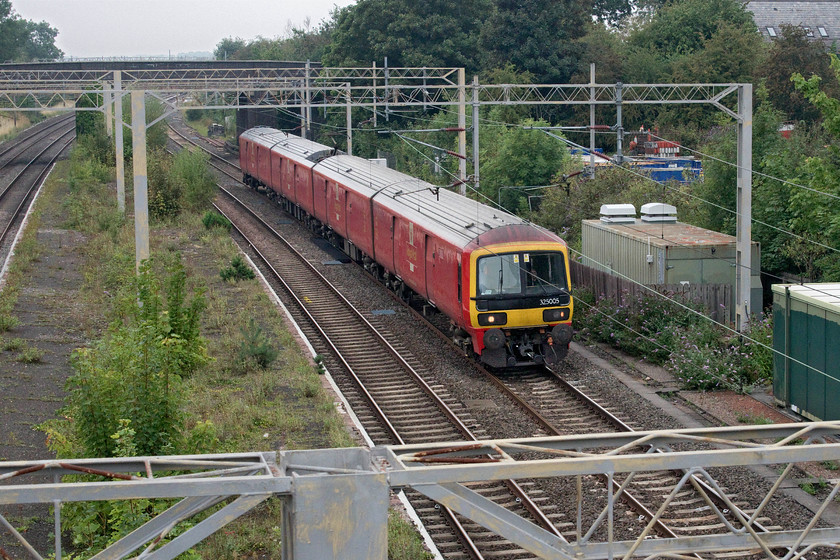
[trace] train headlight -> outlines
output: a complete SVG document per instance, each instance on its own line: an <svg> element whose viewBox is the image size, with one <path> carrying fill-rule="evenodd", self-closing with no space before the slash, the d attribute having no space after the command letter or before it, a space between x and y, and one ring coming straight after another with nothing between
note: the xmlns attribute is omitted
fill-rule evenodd
<svg viewBox="0 0 840 560"><path fill-rule="evenodd" d="M504 326L507 322L507 314L503 312L497 313L484 313L478 315L478 322L480 326Z"/></svg>
<svg viewBox="0 0 840 560"><path fill-rule="evenodd" d="M568 320L569 316L569 308L556 308L554 309L545 309L543 312L543 321L547 323L551 323Z"/></svg>

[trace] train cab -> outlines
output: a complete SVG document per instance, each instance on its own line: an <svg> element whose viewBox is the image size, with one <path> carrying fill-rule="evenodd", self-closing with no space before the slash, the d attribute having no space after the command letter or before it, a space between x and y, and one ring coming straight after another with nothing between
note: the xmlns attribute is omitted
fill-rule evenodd
<svg viewBox="0 0 840 560"><path fill-rule="evenodd" d="M567 248L563 245L549 242L502 246L475 250L472 256L474 274L471 284L470 322L476 334L481 336L480 361L494 368L502 368L538 364L554 365L565 357L572 334L571 321L573 306L570 290Z"/></svg>

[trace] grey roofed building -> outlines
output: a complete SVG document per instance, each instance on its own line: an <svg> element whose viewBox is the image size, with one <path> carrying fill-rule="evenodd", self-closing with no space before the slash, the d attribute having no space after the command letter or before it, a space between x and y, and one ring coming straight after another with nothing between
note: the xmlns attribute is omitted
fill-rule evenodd
<svg viewBox="0 0 840 560"><path fill-rule="evenodd" d="M785 24L803 27L810 38L823 41L829 47L840 45L840 0L810 0L804 1L764 0L751 0L746 3L746 8L753 13L755 23L765 39L772 39L781 34L781 26Z"/></svg>

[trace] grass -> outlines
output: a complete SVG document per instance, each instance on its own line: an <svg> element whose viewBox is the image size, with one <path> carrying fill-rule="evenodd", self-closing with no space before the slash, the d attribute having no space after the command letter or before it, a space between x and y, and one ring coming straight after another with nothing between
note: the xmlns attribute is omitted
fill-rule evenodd
<svg viewBox="0 0 840 560"><path fill-rule="evenodd" d="M187 269L189 289L204 289L207 306L202 318L202 334L207 340L212 362L183 381L190 399L183 403L189 427L211 422L221 443L218 452L232 452L350 446L354 444L334 406L333 400L322 388L316 366L302 352L279 312L258 282L225 283L218 271L240 253L225 228L206 228L203 220L207 208L183 214L168 222L151 224L150 246L153 256L163 262L180 254ZM69 203L68 224L88 234L83 252L86 262L82 271L84 280L80 295L85 304L78 307L89 312L77 320L91 329L102 329L117 312L113 307L114 295L134 276L134 241L132 220L100 219L100 215L111 216L114 204L114 194L102 185L90 184L74 193L75 200ZM248 557L257 553L266 557L279 557L279 502L275 500L263 505L199 546L197 550L206 558ZM236 358L252 319L278 352L277 358L265 367Z"/></svg>
<svg viewBox="0 0 840 560"><path fill-rule="evenodd" d="M389 560L428 560L433 557L426 551L420 538L413 525L392 509L389 513L388 528L388 556Z"/></svg>
<svg viewBox="0 0 840 560"><path fill-rule="evenodd" d="M3 339L2 346L3 351L15 351L19 350L25 346L25 341L21 338L12 338L10 339Z"/></svg>
<svg viewBox="0 0 840 560"><path fill-rule="evenodd" d="M823 489L827 487L828 483L820 478L819 480L815 481L808 481L800 483L799 486L803 491L810 495L816 495L818 491Z"/></svg>

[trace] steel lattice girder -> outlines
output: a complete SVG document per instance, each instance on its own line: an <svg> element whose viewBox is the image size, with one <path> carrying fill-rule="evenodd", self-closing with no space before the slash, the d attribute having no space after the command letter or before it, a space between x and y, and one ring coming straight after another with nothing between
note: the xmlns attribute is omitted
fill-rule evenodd
<svg viewBox="0 0 840 560"><path fill-rule="evenodd" d="M440 444L377 447L371 450L355 448L224 455L0 463L0 504L182 497L181 501L95 558L122 558L167 533L176 523L227 500L227 505L157 550L148 549L149 558L172 558L273 495L286 499L283 518L285 557L301 560L336 557L351 559L386 558L388 489L411 487L541 557L599 559L617 555L638 556L760 549L775 559L772 549L787 548L784 558L795 558L817 546L836 546L840 541L840 526L814 528L840 490L837 484L807 528L757 533L755 521L766 504L736 524L725 521L725 511L714 511L727 524L727 530L701 536L651 539L648 524L633 541L594 542L588 536L568 543L481 496L463 484L491 480L582 476L605 473L610 479L642 472L682 469L684 474L656 515L661 514L692 477L704 478L711 487L717 485L706 469L840 460L840 445L824 438L840 433L840 422L660 431ZM37 472L61 475L85 472L124 480L93 482L25 483L27 476ZM785 469L764 502L768 503L792 469ZM670 451L672 444L698 449ZM610 506L617 497L609 493L606 499ZM578 527L578 535L588 535L585 527ZM516 458L524 453L538 458ZM597 522L613 524L611 517Z"/></svg>
<svg viewBox="0 0 840 560"><path fill-rule="evenodd" d="M478 105L615 105L620 98L622 104L712 104L737 119L738 115L722 104L722 100L738 90L738 84L476 84L468 86L460 82L462 71L457 68L324 68L313 66L309 68L222 68L119 70L122 87L127 90L140 89L161 95L174 93L198 96L222 93L237 94L219 103L191 106L198 108L245 108L253 105L242 105L238 94L249 94L262 100L256 104L262 107L285 107L303 105L308 93L310 108L343 107L347 105L370 107L383 104L395 107L425 107L429 105L452 106L464 103L463 94L468 89L474 92ZM65 104L84 92L103 94L103 84L114 82L114 72L102 70L4 70L0 67L0 108L12 110L43 110L58 104L55 97Z"/></svg>

